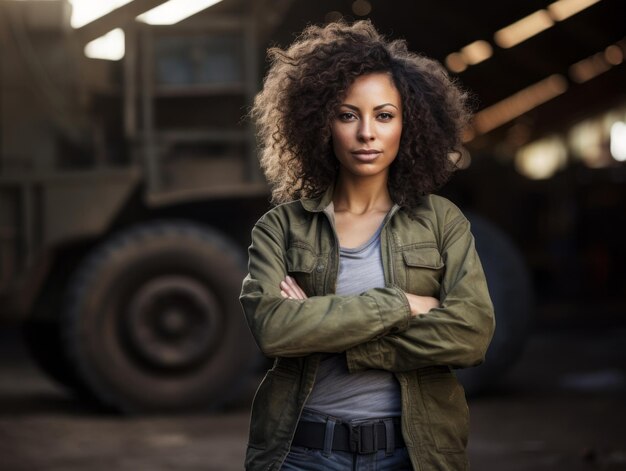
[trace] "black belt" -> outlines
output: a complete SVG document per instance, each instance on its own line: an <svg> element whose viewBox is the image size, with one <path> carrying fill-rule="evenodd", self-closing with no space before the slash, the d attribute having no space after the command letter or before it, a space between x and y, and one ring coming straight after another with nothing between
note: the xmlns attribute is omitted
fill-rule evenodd
<svg viewBox="0 0 626 471"><path fill-rule="evenodd" d="M365 454L387 449L401 448L406 446L402 436L401 426L395 418L393 425L393 436L387 436L387 428L383 422L371 422L366 424L352 425L345 423L335 423L332 446L332 450L339 451L348 451L354 453ZM326 423L320 423L300 421L297 427L292 441L293 445L317 449L324 449Z"/></svg>

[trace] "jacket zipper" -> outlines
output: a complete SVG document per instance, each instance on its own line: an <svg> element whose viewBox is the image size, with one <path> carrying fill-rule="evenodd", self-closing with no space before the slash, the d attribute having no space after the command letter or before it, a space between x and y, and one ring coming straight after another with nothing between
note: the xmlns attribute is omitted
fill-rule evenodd
<svg viewBox="0 0 626 471"><path fill-rule="evenodd" d="M393 243L391 235L386 229L387 225L393 216L400 208L400 205L394 204L387 217L382 228L381 232L384 232L386 237L386 254L385 254L388 258L388 267L389 281L392 286L395 286L394 267L392 248Z"/></svg>
<svg viewBox="0 0 626 471"><path fill-rule="evenodd" d="M332 288L332 293L336 293L337 276L338 272L339 256L340 258L339 249L339 243L337 234L332 215L327 212L327 207L323 211L330 225L332 234L333 234L334 246L333 248L335 253L334 252L332 272L334 275L334 280ZM325 286L327 283L328 275L325 281ZM324 287L327 289L330 287L326 286ZM330 269L327 273L331 273Z"/></svg>

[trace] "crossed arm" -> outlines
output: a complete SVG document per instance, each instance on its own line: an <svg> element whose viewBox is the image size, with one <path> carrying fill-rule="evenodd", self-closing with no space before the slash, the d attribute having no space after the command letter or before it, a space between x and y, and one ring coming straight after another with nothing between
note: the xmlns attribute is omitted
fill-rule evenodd
<svg viewBox="0 0 626 471"><path fill-rule="evenodd" d="M432 365L446 365L458 367L474 366L482 362L495 328L494 313L481 264L476 253L468 222L463 222L451 229L443 258L455 260L454 268L447 271L442 282L441 300L435 298L403 292L409 304L411 317L408 328L398 332L390 332L345 350L348 367L351 372L369 369L381 369L389 371L404 371ZM287 276L280 283L281 297L305 300L306 295L292 278Z"/></svg>
<svg viewBox="0 0 626 471"><path fill-rule="evenodd" d="M291 277L285 277L282 235L267 223L259 223L253 230L253 242L250 249L249 274L244 281L240 298L251 330L262 351L269 357L296 357L318 352L345 352L350 371L381 369L389 371L405 371L427 366L442 365L461 367L473 366L482 362L495 327L492 306L482 268L476 252L467 221L459 220L443 233L442 256L447 267L443 277L440 299L414 295L394 286L371 289L357 296L324 295L308 298Z"/></svg>
<svg viewBox="0 0 626 471"><path fill-rule="evenodd" d="M439 307L440 303L438 299L433 297L416 295L405 292L404 293L409 303L411 315L415 316L428 313L431 309ZM281 294L284 298L291 299L302 300L307 299L307 296L292 277L286 276L280 284Z"/></svg>

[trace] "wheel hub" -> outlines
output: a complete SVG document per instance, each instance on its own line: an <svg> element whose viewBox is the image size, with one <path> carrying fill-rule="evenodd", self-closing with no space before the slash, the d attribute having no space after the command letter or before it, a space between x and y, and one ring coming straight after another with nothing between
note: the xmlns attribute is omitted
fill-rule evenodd
<svg viewBox="0 0 626 471"><path fill-rule="evenodd" d="M163 275L149 280L136 290L128 305L128 311L121 324L128 346L139 359L155 368L171 370L192 368L208 356L219 340L219 333L221 329L221 314L216 298L206 286L194 278L177 275Z"/></svg>
<svg viewBox="0 0 626 471"><path fill-rule="evenodd" d="M174 337L186 334L191 323L186 313L176 308L171 308L162 312L161 312L156 325L162 334Z"/></svg>

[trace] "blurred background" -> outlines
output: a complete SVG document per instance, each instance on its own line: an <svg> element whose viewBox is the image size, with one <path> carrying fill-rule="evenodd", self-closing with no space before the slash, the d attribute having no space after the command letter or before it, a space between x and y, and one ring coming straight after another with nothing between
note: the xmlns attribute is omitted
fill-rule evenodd
<svg viewBox="0 0 626 471"><path fill-rule="evenodd" d="M250 402L266 367L244 323L238 299L252 224L269 208L269 192L258 167L254 130L245 116L268 68L264 53L269 46L287 47L307 24L370 18L382 34L406 40L411 50L439 60L470 95L476 118L465 131L459 171L440 193L454 201L469 216L496 309L497 331L484 366L457 372L470 398L472 425L469 450L474 470L548 470L626 469L626 251L623 246L626 223L626 3L622 0L427 1L337 0L0 0L0 470L153 470L242 470Z"/></svg>

